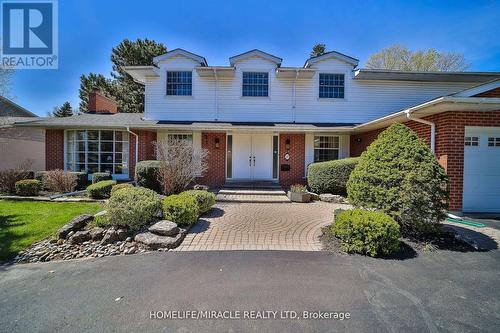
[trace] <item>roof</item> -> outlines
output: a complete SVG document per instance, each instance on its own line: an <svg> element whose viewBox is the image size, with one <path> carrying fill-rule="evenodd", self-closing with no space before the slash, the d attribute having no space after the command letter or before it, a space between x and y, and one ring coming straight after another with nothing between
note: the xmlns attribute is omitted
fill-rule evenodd
<svg viewBox="0 0 500 333"><path fill-rule="evenodd" d="M0 117L0 128L11 127L16 124L20 124L23 123L36 121L42 118L37 117L33 117L29 116L31 117Z"/></svg>
<svg viewBox="0 0 500 333"><path fill-rule="evenodd" d="M207 66L208 64L205 58L196 54L190 52L183 49L178 48L161 55L153 58L153 62L156 64L161 61L167 59L180 55L188 58L193 60L197 62L202 66Z"/></svg>
<svg viewBox="0 0 500 333"><path fill-rule="evenodd" d="M481 83L486 82L500 78L500 72L438 72L426 71L428 72L420 71L404 71L376 69L359 69L355 71L354 80L380 80L403 81L435 82L474 82Z"/></svg>
<svg viewBox="0 0 500 333"><path fill-rule="evenodd" d="M154 66L122 66L121 68L127 73L132 76L135 82L142 84L145 84L147 79L150 78L160 77L160 76L157 71L158 68Z"/></svg>
<svg viewBox="0 0 500 333"><path fill-rule="evenodd" d="M54 117L38 118L41 119L27 123L20 123L16 122L16 125L23 127L65 128L117 128L134 127L155 124L156 121L143 120L144 113L127 113L105 114L100 114L96 113L92 114L87 113L85 114L81 114L68 117Z"/></svg>
<svg viewBox="0 0 500 333"><path fill-rule="evenodd" d="M281 65L282 59L273 55L270 54L257 49L255 49L230 57L229 59L231 67L232 65L233 67L236 62L252 57L257 56L265 59L275 63L278 67Z"/></svg>
<svg viewBox="0 0 500 333"><path fill-rule="evenodd" d="M354 66L355 67L358 65L359 61L358 59L351 57L336 51L330 51L318 56L312 57L306 60L305 64L304 65L305 68L309 67L315 63L327 59L332 58L343 61Z"/></svg>
<svg viewBox="0 0 500 333"><path fill-rule="evenodd" d="M12 117L38 117L38 116L8 99L6 97L0 96L0 116L5 117L7 116Z"/></svg>

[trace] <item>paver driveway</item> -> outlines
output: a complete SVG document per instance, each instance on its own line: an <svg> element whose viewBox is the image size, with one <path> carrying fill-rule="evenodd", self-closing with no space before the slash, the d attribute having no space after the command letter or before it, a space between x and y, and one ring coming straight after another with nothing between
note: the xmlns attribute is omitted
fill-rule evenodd
<svg viewBox="0 0 500 333"><path fill-rule="evenodd" d="M219 203L208 213L200 218L196 225L192 228L177 251L218 250L291 250L314 251L322 250L319 238L322 227L332 222L334 209L349 207L346 205L318 202L306 203Z"/></svg>

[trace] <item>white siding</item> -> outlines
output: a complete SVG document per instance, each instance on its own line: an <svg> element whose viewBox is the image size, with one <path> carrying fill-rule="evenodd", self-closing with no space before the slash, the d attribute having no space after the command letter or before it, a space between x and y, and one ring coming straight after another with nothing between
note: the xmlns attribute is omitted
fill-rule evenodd
<svg viewBox="0 0 500 333"><path fill-rule="evenodd" d="M260 57L253 57L237 63L235 76L231 78L218 79L218 113L216 109L215 92L215 79L199 77L195 69L197 62L180 56L160 62L160 78L149 80L146 84L146 95L145 112L147 118L159 120L214 121L232 121L293 122L295 117L295 122L359 123L368 121L432 99L468 88L474 85L469 83L445 83L433 82L429 83L393 81L356 81L352 79L353 75L352 66L341 61L330 59L319 62L312 67L318 70L312 79L299 80L296 85L296 108L293 112L293 80L277 78L275 74L275 64ZM242 97L242 71L269 71L269 97ZM193 96L166 96L166 70L191 70L193 74ZM345 99L318 99L319 73L339 73L345 75Z"/></svg>

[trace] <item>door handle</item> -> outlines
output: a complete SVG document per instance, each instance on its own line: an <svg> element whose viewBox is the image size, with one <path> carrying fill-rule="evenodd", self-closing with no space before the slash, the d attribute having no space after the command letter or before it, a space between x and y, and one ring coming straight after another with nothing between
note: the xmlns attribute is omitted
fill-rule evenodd
<svg viewBox="0 0 500 333"><path fill-rule="evenodd" d="M255 166L255 156L253 156L253 166Z"/></svg>

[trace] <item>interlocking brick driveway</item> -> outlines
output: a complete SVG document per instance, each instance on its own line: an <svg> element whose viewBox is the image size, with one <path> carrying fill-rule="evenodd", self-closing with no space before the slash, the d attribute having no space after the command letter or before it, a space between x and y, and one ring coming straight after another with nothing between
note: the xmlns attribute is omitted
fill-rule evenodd
<svg viewBox="0 0 500 333"><path fill-rule="evenodd" d="M318 202L306 203L219 203L208 213L200 218L196 225L192 228L177 251L218 250L290 250L313 251L321 250L321 244L318 238L321 233L320 228L332 222L334 209L349 207L346 205Z"/></svg>

